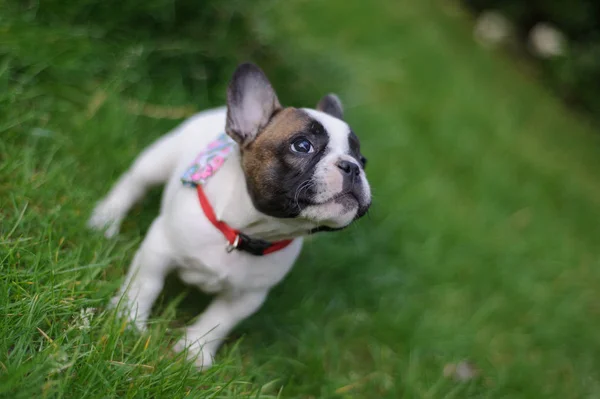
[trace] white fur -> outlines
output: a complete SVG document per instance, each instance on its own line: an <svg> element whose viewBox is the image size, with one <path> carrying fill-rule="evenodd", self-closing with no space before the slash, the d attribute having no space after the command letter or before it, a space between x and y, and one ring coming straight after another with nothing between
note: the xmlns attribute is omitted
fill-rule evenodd
<svg viewBox="0 0 600 399"><path fill-rule="evenodd" d="M302 211L301 216L334 227L343 227L352 221L356 215L358 208L345 210L342 204L336 203L333 199L342 190L344 178L336 165L339 161L344 160L354 163L358 163L349 153L349 140L350 129L348 125L341 120L319 111L311 109L302 109L322 124L329 136L329 140L325 155L316 166L313 181L315 185L316 194L314 200L321 204L317 206L308 206ZM362 186L366 202L369 202L371 196L370 189L364 170L360 168Z"/></svg>
<svg viewBox="0 0 600 399"><path fill-rule="evenodd" d="M182 185L180 177L194 157L224 130L226 109L220 108L203 112L191 118L144 150L127 172L123 174L108 194L96 207L89 222L90 227L104 230L108 237L117 234L123 218L134 203L139 200L150 186L166 182L160 213L154 221L134 258L122 288L112 302L141 329L145 328L153 303L163 288L164 278L171 270L176 269L184 282L197 286L208 293L216 293L216 297L196 323L186 329L185 335L175 348L180 351L187 348L189 357L194 359L199 368L209 367L219 346L234 326L259 308L272 287L284 278L300 253L303 235L326 219L334 225L348 224L355 215L340 214L339 204L327 204L307 210L305 218L291 219L277 219L258 212L253 206L248 194L238 152L234 153L203 188L218 218L254 237L272 241L296 237L295 241L283 250L261 257L237 251L226 253L226 239L208 220L200 207L195 190ZM317 111L308 111L323 124L331 136L328 163L347 153L348 125Z"/></svg>

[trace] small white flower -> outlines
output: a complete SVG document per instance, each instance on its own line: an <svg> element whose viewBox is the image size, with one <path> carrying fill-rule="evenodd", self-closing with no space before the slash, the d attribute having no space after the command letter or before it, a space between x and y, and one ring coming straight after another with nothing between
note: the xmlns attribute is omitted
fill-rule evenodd
<svg viewBox="0 0 600 399"><path fill-rule="evenodd" d="M86 308L80 310L80 313L76 319L74 325L80 330L86 331L90 329L91 325L91 321L96 310L95 308Z"/></svg>

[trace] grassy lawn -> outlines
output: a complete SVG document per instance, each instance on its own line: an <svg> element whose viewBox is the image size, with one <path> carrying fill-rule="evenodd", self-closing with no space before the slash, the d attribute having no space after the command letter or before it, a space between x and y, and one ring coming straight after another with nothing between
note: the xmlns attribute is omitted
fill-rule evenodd
<svg viewBox="0 0 600 399"><path fill-rule="evenodd" d="M287 1L253 7L249 21L256 40L228 34L226 23L196 48L189 40L169 41L170 37L106 37L93 26L64 24L13 8L0 13L0 379L0 396L10 398L55 397L216 397L349 398L450 397L567 398L600 397L600 225L600 135L566 110L512 61L478 47L471 39L469 21L452 2L389 1ZM263 61L284 103L312 107L324 92L337 91L347 106L346 116L363 143L375 200L370 217L343 233L319 235L310 240L293 272L273 293L262 310L239 327L218 358L218 365L203 375L169 349L181 325L201 310L207 299L189 289L180 294L175 282L156 311L153 326L145 336L130 332L105 308L157 209L161 192L155 192L129 216L118 239L110 242L84 228L93 205L144 146L181 121L185 113L223 102L225 82L236 61L249 57ZM478 377L460 383L444 376L443 369L465 359L475 364ZM184 72L168 59L199 59ZM223 21L235 21L222 11Z"/></svg>

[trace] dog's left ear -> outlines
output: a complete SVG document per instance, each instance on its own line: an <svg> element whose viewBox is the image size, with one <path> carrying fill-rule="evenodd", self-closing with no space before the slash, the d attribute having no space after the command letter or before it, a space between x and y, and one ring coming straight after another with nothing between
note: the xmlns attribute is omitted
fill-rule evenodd
<svg viewBox="0 0 600 399"><path fill-rule="evenodd" d="M331 93L323 97L319 102L317 106L317 110L321 111L341 120L343 120L343 107L341 102L338 96Z"/></svg>
<svg viewBox="0 0 600 399"><path fill-rule="evenodd" d="M266 126L273 114L281 108L277 96L268 79L259 67L250 63L244 63L239 66L234 73L227 91L227 109L226 132L231 137L242 147L253 141L261 130Z"/></svg>

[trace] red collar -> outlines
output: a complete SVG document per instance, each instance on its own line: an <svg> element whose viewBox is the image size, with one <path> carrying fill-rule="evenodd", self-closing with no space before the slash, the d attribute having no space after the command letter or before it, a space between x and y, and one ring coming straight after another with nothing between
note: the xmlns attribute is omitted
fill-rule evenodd
<svg viewBox="0 0 600 399"><path fill-rule="evenodd" d="M272 243L258 239L254 239L232 228L224 222L217 219L213 209L204 192L201 184L197 184L197 192L200 204L207 218L216 228L222 232L228 242L227 251L230 252L235 249L245 251L257 256L263 256L283 249L289 245L294 240L285 240Z"/></svg>

